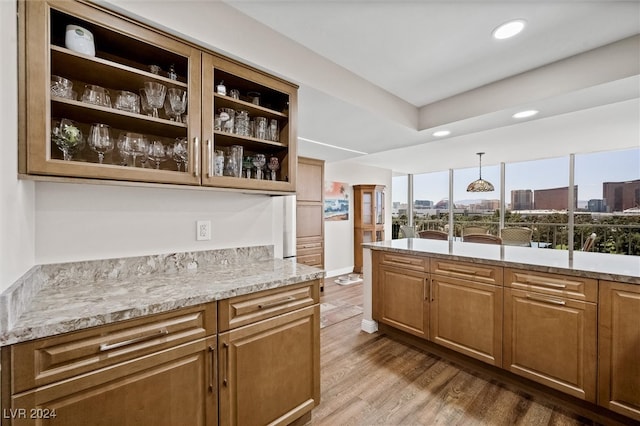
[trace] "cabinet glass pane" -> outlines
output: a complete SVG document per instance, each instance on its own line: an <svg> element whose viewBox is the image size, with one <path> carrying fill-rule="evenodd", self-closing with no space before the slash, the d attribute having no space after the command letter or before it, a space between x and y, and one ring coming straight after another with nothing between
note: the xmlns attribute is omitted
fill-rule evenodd
<svg viewBox="0 0 640 426"><path fill-rule="evenodd" d="M376 214L376 224L383 224L384 222L384 193L382 192L377 191L376 194L376 202L375 206Z"/></svg>
<svg viewBox="0 0 640 426"><path fill-rule="evenodd" d="M361 242L365 243L374 242L374 235L372 231L363 231L363 241Z"/></svg>
<svg viewBox="0 0 640 426"><path fill-rule="evenodd" d="M372 192L364 192L362 195L362 223L368 225L372 224L373 219Z"/></svg>

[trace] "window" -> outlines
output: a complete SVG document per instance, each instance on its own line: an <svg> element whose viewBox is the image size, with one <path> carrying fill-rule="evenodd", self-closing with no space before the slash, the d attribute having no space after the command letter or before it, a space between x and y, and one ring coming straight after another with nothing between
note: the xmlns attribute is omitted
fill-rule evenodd
<svg viewBox="0 0 640 426"><path fill-rule="evenodd" d="M469 229L474 226L476 232L481 229L494 235L499 235L500 199L500 166L482 166L482 178L493 184L495 190L491 192L467 192L467 185L479 178L479 168L477 167L455 170L453 179L454 189L454 237L462 237L465 228Z"/></svg>
<svg viewBox="0 0 640 426"><path fill-rule="evenodd" d="M448 227L449 216L448 212L449 206L449 171L436 172L414 175L414 201L414 224L417 231L431 229L446 231Z"/></svg>

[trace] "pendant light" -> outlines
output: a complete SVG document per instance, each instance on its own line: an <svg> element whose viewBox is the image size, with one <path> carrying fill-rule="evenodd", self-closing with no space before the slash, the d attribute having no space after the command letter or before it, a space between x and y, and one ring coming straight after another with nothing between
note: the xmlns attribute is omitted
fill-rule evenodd
<svg viewBox="0 0 640 426"><path fill-rule="evenodd" d="M467 192L490 192L494 191L494 187L491 183L487 181L482 179L481 172L481 158L484 152L478 152L477 154L479 157L479 179L474 181L469 184L467 188Z"/></svg>

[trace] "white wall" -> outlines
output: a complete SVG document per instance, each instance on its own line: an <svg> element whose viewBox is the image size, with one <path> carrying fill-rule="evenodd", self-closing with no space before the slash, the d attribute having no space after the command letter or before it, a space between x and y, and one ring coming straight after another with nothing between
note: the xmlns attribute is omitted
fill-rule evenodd
<svg viewBox="0 0 640 426"><path fill-rule="evenodd" d="M348 161L325 164L325 181L336 181L349 183L349 199L351 200L349 208L349 221L325 221L325 269L329 277L347 273L352 271L354 263L353 212L353 185L364 184L380 184L386 186L385 195L385 237L390 240L391 234L391 198L392 174L391 170L361 165Z"/></svg>
<svg viewBox="0 0 640 426"><path fill-rule="evenodd" d="M17 142L18 138L17 111L17 34L16 12L18 7L15 1L0 1L0 56L4 61L0 69L0 124L2 148L0 155L0 293L29 269L34 263L34 183L17 179Z"/></svg>

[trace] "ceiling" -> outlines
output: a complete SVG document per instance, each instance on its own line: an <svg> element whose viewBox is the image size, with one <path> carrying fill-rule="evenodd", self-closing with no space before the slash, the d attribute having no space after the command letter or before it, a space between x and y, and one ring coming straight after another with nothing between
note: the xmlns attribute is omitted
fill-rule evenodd
<svg viewBox="0 0 640 426"><path fill-rule="evenodd" d="M299 107L299 154L329 161L348 161L390 169L397 173L417 173L475 165L477 151L486 151L483 165L583 152L640 146L640 1L511 1L297 0L285 1L225 0L227 4L339 68L318 71L318 77L300 82ZM516 18L526 20L524 32L509 40L494 40L490 34L497 25ZM541 111L535 117L517 121L510 116L516 111L532 108ZM452 134L438 139L432 131L447 128ZM314 66L307 55L299 58Z"/></svg>

